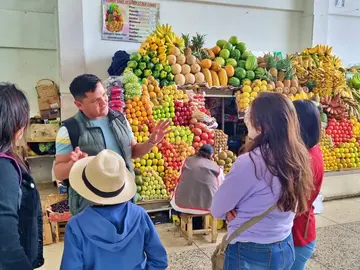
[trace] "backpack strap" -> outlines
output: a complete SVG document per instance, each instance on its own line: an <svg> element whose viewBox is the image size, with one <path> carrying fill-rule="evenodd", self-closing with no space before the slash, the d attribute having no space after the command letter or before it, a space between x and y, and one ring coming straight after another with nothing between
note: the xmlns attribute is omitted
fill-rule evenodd
<svg viewBox="0 0 360 270"><path fill-rule="evenodd" d="M73 117L63 121L63 126L65 126L67 128L69 135L70 140L74 151L77 146L78 148L78 144L80 135L80 129L76 119Z"/></svg>

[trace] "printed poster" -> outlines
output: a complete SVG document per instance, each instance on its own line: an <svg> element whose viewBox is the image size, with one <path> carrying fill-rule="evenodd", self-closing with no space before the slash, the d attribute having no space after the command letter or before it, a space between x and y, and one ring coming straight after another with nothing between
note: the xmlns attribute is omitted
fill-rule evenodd
<svg viewBox="0 0 360 270"><path fill-rule="evenodd" d="M144 41L148 35L149 35L155 30L159 20L159 10L160 4L140 1L124 0L102 0L102 11L103 15L102 32L102 39L107 40L123 41L140 43Z"/></svg>

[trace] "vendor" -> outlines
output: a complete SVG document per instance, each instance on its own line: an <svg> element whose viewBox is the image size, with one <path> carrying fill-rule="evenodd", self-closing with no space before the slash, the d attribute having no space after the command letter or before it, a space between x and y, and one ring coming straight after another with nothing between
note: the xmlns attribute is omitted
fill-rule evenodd
<svg viewBox="0 0 360 270"><path fill-rule="evenodd" d="M209 145L207 144L202 146L197 154L186 159L183 165L178 183L170 203L174 210L182 213L193 214L209 214L213 196L224 180L224 175L222 169L214 162L212 160L214 153L214 149Z"/></svg>
<svg viewBox="0 0 360 270"><path fill-rule="evenodd" d="M121 113L109 109L107 93L98 77L94 75L85 74L77 77L73 80L70 86L70 91L74 98L79 111L75 116L65 121L63 126L59 130L56 140L56 159L54 168L54 172L57 179L61 181L68 179L71 168L78 160L88 156L95 156L104 149L109 149L121 155L125 161L129 171L133 174L133 169L131 159L141 157L150 151L156 145L162 141L170 124L170 121L159 121L147 141L143 143L137 143L132 133L130 125L125 117ZM88 205L92 203L83 198L74 190L70 186L69 191L69 204L72 215L76 215Z"/></svg>

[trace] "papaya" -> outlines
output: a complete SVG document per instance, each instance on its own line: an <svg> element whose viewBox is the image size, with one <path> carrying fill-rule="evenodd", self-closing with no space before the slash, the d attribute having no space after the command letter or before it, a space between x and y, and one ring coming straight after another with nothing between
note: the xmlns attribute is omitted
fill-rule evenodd
<svg viewBox="0 0 360 270"><path fill-rule="evenodd" d="M221 68L221 65L214 61L213 61L211 66L211 70L214 70L215 72L219 72Z"/></svg>
<svg viewBox="0 0 360 270"><path fill-rule="evenodd" d="M212 70L210 70L212 79L212 85L216 87L219 87L220 85L220 83L218 75L216 71Z"/></svg>
<svg viewBox="0 0 360 270"><path fill-rule="evenodd" d="M201 67L204 68L210 69L211 68L212 62L210 59L205 59L201 61L200 64Z"/></svg>
<svg viewBox="0 0 360 270"><path fill-rule="evenodd" d="M213 53L214 51L215 56L218 56L221 50L222 49L218 46L216 46L212 48Z"/></svg>
<svg viewBox="0 0 360 270"><path fill-rule="evenodd" d="M221 86L227 86L228 84L228 77L227 73L225 69L221 69L218 73L218 76L220 83Z"/></svg>
<svg viewBox="0 0 360 270"><path fill-rule="evenodd" d="M210 49L205 49L207 52L209 56L209 57L211 60L215 58L216 57L214 52Z"/></svg>
<svg viewBox="0 0 360 270"><path fill-rule="evenodd" d="M204 73L205 79L209 87L212 87L213 86L212 77L210 70L207 68L203 68L202 71L203 75Z"/></svg>
<svg viewBox="0 0 360 270"><path fill-rule="evenodd" d="M225 68L225 70L227 74L228 78L230 78L234 76L235 72L235 70L233 66L231 65L226 65Z"/></svg>

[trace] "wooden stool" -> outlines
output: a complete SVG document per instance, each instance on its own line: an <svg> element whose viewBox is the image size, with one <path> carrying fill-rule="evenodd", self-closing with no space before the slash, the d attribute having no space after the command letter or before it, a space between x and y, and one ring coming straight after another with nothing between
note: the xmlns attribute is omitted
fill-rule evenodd
<svg viewBox="0 0 360 270"><path fill-rule="evenodd" d="M53 232L55 235L55 242L58 243L64 240L64 238L67 221L60 221L58 222L51 222Z"/></svg>
<svg viewBox="0 0 360 270"><path fill-rule="evenodd" d="M217 219L212 217L212 221L210 225L210 220L211 214L199 215L194 215L182 213L180 215L180 229L188 241L188 245L192 245L193 235L199 234L203 234L207 235L207 234L211 233L211 241L212 243L216 243L218 234L217 229ZM193 217L202 217L203 219L203 229L193 230Z"/></svg>

